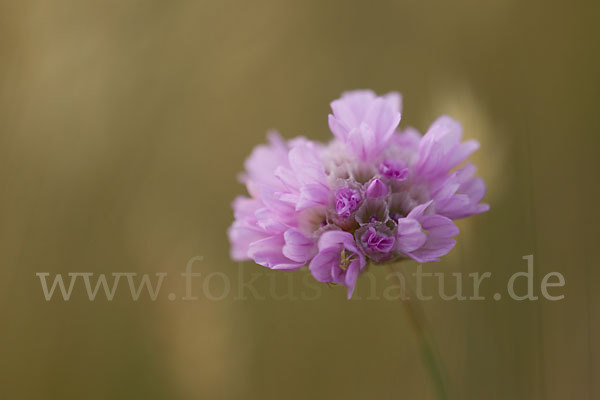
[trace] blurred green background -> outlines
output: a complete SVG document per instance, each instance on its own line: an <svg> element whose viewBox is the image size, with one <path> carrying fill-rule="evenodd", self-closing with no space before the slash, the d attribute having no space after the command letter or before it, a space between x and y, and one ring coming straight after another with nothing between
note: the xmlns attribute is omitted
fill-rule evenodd
<svg viewBox="0 0 600 400"><path fill-rule="evenodd" d="M431 399L434 395L406 319L398 302L379 300L346 301L342 288L325 288L317 301L274 300L270 293L301 285L307 271L284 274L244 262L242 273L263 273L254 286L267 300L236 300L233 294L218 302L202 297L202 277L193 283L198 301L168 301L166 293L182 293L181 273L190 257L203 256L196 273L225 272L234 288L240 280L238 264L230 261L226 229L232 221L231 200L245 190L235 179L252 147L264 141L266 129L277 128L287 139L301 134L317 140L328 140L328 103L345 90L370 87L380 93L396 90L404 94L403 126L413 125L423 132L440 113L448 114L463 122L466 138L477 138L483 146L474 159L487 183L491 212L460 222L459 245L440 263L426 267L433 271L494 273L482 290L489 300L460 302L435 299L424 304L459 399L600 399L600 295L600 272L593 254L598 242L598 106L600 102L600 52L599 3L578 1L316 1L5 1L0 5L0 399ZM113 272L168 273L158 299L132 301L124 282L111 303L101 295L89 302L82 285L76 285L70 301L44 299L36 272L63 273L84 271L109 274ZM526 254L534 254L537 291L542 275L557 270L565 275L564 301L493 301L491 294L504 291L509 275L526 268ZM378 287L386 288L385 270L373 270ZM369 279L359 280L358 296L369 295Z"/></svg>

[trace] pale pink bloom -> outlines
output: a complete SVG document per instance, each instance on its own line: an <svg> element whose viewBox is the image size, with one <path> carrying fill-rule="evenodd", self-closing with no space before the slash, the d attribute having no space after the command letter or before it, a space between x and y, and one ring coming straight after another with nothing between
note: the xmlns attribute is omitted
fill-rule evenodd
<svg viewBox="0 0 600 400"><path fill-rule="evenodd" d="M372 91L346 92L331 104L333 114L329 115L329 125L335 139L325 145L302 138L285 141L276 133L269 133L269 144L256 147L245 163L246 172L239 177L247 188L250 197L238 197L233 204L235 221L228 231L232 258L239 260L251 259L261 265L274 269L297 269L307 264L315 279L320 281L340 284L348 287L348 297L352 295L358 275L369 263L378 264L409 258L422 262L437 261L454 247L458 229L452 220L487 211L490 206L480 203L486 190L483 180L474 176L476 169L470 162L460 166L479 146L475 140L462 142L462 126L445 115L433 123L423 137L412 127L399 132L401 97L395 92L378 98Z"/></svg>

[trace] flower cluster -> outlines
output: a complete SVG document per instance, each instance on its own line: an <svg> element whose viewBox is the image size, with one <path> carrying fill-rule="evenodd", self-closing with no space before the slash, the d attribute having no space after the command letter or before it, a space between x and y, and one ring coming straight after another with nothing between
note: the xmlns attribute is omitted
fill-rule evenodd
<svg viewBox="0 0 600 400"><path fill-rule="evenodd" d="M485 193L485 183L475 176L476 167L469 163L459 166L479 146L475 140L461 142L462 129L459 123L446 116L439 117L422 137L415 129L397 130L401 115L401 96L395 92L380 97L371 91L353 91L332 102L329 127L335 138L327 145L300 138L285 141L276 133L268 134L269 144L257 146L245 163L245 173L239 177L246 186L250 197L239 196L233 203L235 221L228 230L232 258L239 260L251 259L259 264L272 269L295 270L307 264L315 280L347 286L350 299L359 275L369 263L381 264L409 257L421 263L437 261L452 249L459 231L453 220L488 211L489 205L480 203Z"/></svg>

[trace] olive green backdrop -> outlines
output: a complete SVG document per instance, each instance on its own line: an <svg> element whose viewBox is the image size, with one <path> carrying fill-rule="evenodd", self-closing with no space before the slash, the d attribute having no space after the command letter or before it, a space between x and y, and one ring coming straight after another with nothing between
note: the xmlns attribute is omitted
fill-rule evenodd
<svg viewBox="0 0 600 400"><path fill-rule="evenodd" d="M395 301L369 300L370 279L360 279L358 293L364 300L346 301L343 289L324 287L318 300L275 300L272 290L300 292L307 272L275 273L250 263L230 262L226 229L232 221L231 200L245 189L235 179L252 147L264 140L266 129L277 128L286 139L301 134L317 140L328 140L327 105L343 91L358 88L404 93L403 126L413 125L423 131L442 112L463 122L466 138L477 138L483 146L474 159L487 183L491 212L460 222L459 245L440 263L427 267L433 271L494 273L484 286L488 301L444 302L437 298L424 304L459 399L600 399L600 311L598 251L598 107L600 99L598 3L577 1L306 1L4 1L0 4L0 399L431 399L434 395L401 306ZM76 284L70 301L44 299L36 272L63 273L84 271L109 274L113 272L168 273L157 300L132 301L124 281L111 303L100 293L94 302L88 300L82 285ZM536 292L543 274L558 270L565 276L564 301L518 302L506 299L494 301L490 294L503 291L510 275L527 267L522 257L534 253ZM232 293L218 302L201 295L204 275L220 271L228 276ZM181 301L183 283L179 275L193 256L204 256L193 268L203 275L193 281L197 301ZM236 300L235 289L253 273L261 273L254 286L267 299ZM389 286L384 269L373 270L379 292ZM223 291L222 275L213 275L213 293Z"/></svg>

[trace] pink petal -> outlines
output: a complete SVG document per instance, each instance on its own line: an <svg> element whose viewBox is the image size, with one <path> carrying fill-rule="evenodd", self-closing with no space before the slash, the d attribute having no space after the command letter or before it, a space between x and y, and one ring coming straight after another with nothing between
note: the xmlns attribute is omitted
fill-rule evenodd
<svg viewBox="0 0 600 400"><path fill-rule="evenodd" d="M417 220L406 218L402 218L398 220L398 232L396 237L397 243L397 250L405 254L409 253L423 246L427 239L426 234L422 231L421 226Z"/></svg>
<svg viewBox="0 0 600 400"><path fill-rule="evenodd" d="M313 257L316 253L316 244L312 239L306 236L298 230L293 228L286 231L284 235L285 244L282 251L284 256L293 261L305 263Z"/></svg>
<svg viewBox="0 0 600 400"><path fill-rule="evenodd" d="M347 293L347 298L349 299L352 297L356 284L359 273L362 268L360 260L356 259L356 260L352 261L349 266L346 272L345 280L345 284L348 288Z"/></svg>
<svg viewBox="0 0 600 400"><path fill-rule="evenodd" d="M327 250L320 251L312 260L309 265L309 269L316 280L322 282L331 282L332 278L331 274L332 268L339 266L340 260L340 254L339 250L333 249L325 249Z"/></svg>
<svg viewBox="0 0 600 400"><path fill-rule="evenodd" d="M431 214L433 215L426 215L419 219L419 221L423 229L427 230L430 238L432 237L439 238L448 238L453 237L459 234L459 230L457 226L448 218L441 215Z"/></svg>
<svg viewBox="0 0 600 400"><path fill-rule="evenodd" d="M322 234L319 240L318 245L319 250L322 250L330 248L336 248L340 250L343 248L346 248L354 252L358 252L355 245L353 234L347 232L336 230L331 230L333 231L328 231Z"/></svg>

